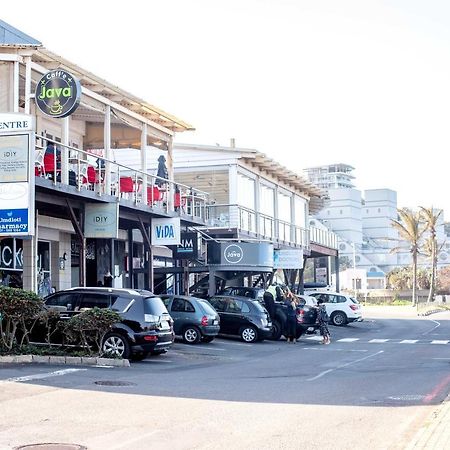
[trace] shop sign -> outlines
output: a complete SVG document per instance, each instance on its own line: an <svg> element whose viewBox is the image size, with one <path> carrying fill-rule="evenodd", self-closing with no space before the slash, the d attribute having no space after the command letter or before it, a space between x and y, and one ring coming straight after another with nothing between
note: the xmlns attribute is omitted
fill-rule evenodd
<svg viewBox="0 0 450 450"><path fill-rule="evenodd" d="M198 255L198 238L197 233L193 232L181 232L181 241L180 245L173 247L173 259L188 259L193 260L197 259Z"/></svg>
<svg viewBox="0 0 450 450"><path fill-rule="evenodd" d="M274 249L274 269L299 269L303 268L303 249Z"/></svg>
<svg viewBox="0 0 450 450"><path fill-rule="evenodd" d="M23 250L21 247L21 242L13 239L5 239L0 241L0 269L23 270Z"/></svg>
<svg viewBox="0 0 450 450"><path fill-rule="evenodd" d="M38 107L44 114L56 118L61 118L66 117L73 113L77 108L80 102L81 94L81 86L79 82L74 76L62 69L56 69L45 74L39 81L36 88L35 96L35 100Z"/></svg>
<svg viewBox="0 0 450 450"><path fill-rule="evenodd" d="M177 245L181 243L180 228L180 218L162 218L160 219L152 219L151 225L151 229L152 233L151 240L152 245Z"/></svg>
<svg viewBox="0 0 450 450"><path fill-rule="evenodd" d="M0 114L0 236L11 236L34 235L34 145L33 118L28 115L17 113Z"/></svg>
<svg viewBox="0 0 450 450"><path fill-rule="evenodd" d="M229 242L227 243L210 241L208 244L208 265L223 266L215 270L253 270L270 271L273 267L273 244L267 242L253 243L237 242L239 243Z"/></svg>
<svg viewBox="0 0 450 450"><path fill-rule="evenodd" d="M118 216L119 208L118 203L98 203L94 204L90 203L85 205L85 211L84 232L86 238L118 238Z"/></svg>

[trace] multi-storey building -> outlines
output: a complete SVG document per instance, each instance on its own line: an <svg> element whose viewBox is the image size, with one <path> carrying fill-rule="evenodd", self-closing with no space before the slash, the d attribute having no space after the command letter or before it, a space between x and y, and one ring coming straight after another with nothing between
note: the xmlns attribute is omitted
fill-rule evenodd
<svg viewBox="0 0 450 450"><path fill-rule="evenodd" d="M354 188L353 181L354 177L351 172L355 169L352 166L340 163L336 164L320 166L304 169L304 172L308 179L314 184L324 189Z"/></svg>

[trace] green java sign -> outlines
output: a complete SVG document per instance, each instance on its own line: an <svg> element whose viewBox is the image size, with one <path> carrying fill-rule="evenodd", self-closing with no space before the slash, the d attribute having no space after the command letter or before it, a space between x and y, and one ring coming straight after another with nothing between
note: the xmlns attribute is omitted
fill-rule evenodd
<svg viewBox="0 0 450 450"><path fill-rule="evenodd" d="M79 104L81 95L81 86L78 80L73 77L70 73L60 69L56 69L45 74L40 80L37 85L35 95L35 100L38 107L43 113L49 116L57 118L62 118L70 115L76 110Z"/></svg>

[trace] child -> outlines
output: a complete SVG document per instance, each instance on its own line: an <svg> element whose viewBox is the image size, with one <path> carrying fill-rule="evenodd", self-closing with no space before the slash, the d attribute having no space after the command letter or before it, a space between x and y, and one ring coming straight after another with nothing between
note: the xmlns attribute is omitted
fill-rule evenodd
<svg viewBox="0 0 450 450"><path fill-rule="evenodd" d="M329 320L324 303L323 299L318 299L317 303L318 303L317 310L318 308L317 317L317 321L319 325L320 334L323 338L322 344L330 344L331 340L330 337L330 333L328 327L328 320Z"/></svg>

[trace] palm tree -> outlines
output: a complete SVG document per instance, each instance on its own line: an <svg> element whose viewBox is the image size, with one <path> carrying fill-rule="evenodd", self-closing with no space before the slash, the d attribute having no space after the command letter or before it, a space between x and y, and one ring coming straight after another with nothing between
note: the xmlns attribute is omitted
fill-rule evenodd
<svg viewBox="0 0 450 450"><path fill-rule="evenodd" d="M402 208L397 210L399 219L397 220L391 220L391 224L399 233L400 237L410 245L410 252L412 256L412 268L413 272L412 289L413 287L412 298L413 306L417 306L417 297L416 293L417 287L417 261L422 237L425 231L425 229L421 221L420 213L416 213L407 208ZM391 252L397 252L405 248L398 247L391 250Z"/></svg>
<svg viewBox="0 0 450 450"><path fill-rule="evenodd" d="M428 208L420 207L420 213L425 225L426 230L428 231L430 235L425 244L425 253L430 257L431 263L431 267L430 288L427 303L428 303L434 299L436 284L438 246L436 232L438 222L443 210L439 210L436 215L432 207Z"/></svg>

